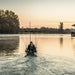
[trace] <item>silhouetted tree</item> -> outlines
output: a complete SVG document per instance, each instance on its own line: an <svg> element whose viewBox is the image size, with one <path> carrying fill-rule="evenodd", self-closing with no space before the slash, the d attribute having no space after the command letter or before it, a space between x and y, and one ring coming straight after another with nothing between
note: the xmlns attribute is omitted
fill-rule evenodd
<svg viewBox="0 0 75 75"><path fill-rule="evenodd" d="M75 24L71 25L75 27Z"/></svg>
<svg viewBox="0 0 75 75"><path fill-rule="evenodd" d="M63 22L60 22L60 26L59 29L60 33L63 33Z"/></svg>
<svg viewBox="0 0 75 75"><path fill-rule="evenodd" d="M14 12L7 10L3 11L5 10L0 10L0 33L18 33L19 31L19 18L18 17Z"/></svg>

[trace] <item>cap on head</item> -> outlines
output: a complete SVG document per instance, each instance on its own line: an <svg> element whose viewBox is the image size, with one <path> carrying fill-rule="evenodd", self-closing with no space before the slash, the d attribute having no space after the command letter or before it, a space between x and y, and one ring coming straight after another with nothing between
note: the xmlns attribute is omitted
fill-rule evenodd
<svg viewBox="0 0 75 75"><path fill-rule="evenodd" d="M32 43L32 42L33 41L29 42Z"/></svg>

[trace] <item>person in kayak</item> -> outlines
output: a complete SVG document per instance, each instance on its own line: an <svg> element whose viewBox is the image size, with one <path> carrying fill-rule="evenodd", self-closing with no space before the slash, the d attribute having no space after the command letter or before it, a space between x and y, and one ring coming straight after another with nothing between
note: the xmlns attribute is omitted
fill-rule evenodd
<svg viewBox="0 0 75 75"><path fill-rule="evenodd" d="M32 41L31 40L30 44L29 44L27 49L26 52L32 53L37 52L36 49L36 48Z"/></svg>

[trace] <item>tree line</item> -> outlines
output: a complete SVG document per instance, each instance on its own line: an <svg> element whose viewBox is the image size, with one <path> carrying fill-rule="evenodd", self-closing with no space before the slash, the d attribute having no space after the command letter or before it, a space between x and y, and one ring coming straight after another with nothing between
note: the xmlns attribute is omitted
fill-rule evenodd
<svg viewBox="0 0 75 75"><path fill-rule="evenodd" d="M62 33L60 27L59 29L55 28L42 27L40 28L20 28L20 33L30 33L30 32L34 34L37 33L52 34L62 34L60 33L65 34L70 34L71 33L71 29L63 29L63 31Z"/></svg>
<svg viewBox="0 0 75 75"><path fill-rule="evenodd" d="M63 22L60 22L60 25L58 29L56 28L40 27L42 28L19 28L20 23L19 22L19 18L17 14L15 14L15 12L7 10L0 10L0 34L9 34L22 33L31 33L29 32L34 33L53 33L51 34L57 33L62 34L60 33L64 34L67 33L65 34L70 33L71 33L71 29L63 29ZM73 25L74 27L75 25L75 24Z"/></svg>
<svg viewBox="0 0 75 75"><path fill-rule="evenodd" d="M7 33L12 34L10 33L14 34L12 33L18 33L19 31L19 20L18 15L16 15L13 11L5 10L0 10L0 34L9 34Z"/></svg>

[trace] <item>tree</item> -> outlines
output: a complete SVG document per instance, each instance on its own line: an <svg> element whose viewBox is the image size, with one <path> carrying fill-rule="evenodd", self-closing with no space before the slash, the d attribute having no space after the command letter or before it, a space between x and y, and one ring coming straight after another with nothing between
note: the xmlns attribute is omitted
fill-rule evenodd
<svg viewBox="0 0 75 75"><path fill-rule="evenodd" d="M3 11L5 10L0 10L0 33L18 33L19 31L19 18L18 17L14 12L7 10Z"/></svg>
<svg viewBox="0 0 75 75"><path fill-rule="evenodd" d="M60 22L60 28L59 26L60 33L63 33L63 22Z"/></svg>

